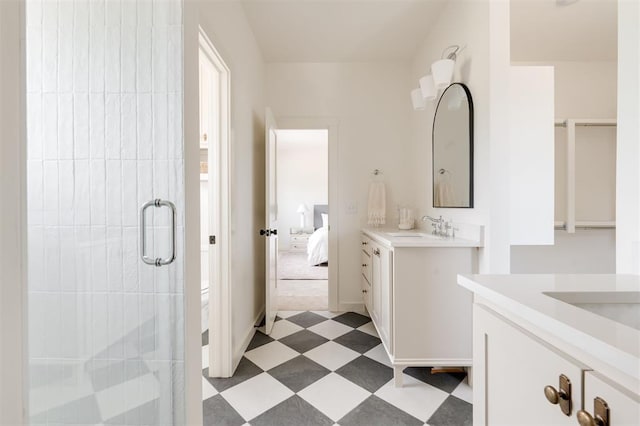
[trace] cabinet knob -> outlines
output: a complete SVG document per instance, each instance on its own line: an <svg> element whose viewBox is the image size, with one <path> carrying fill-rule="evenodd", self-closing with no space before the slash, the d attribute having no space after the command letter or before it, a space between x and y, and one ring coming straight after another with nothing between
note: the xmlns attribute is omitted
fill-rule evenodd
<svg viewBox="0 0 640 426"><path fill-rule="evenodd" d="M561 410L566 416L570 416L571 412L571 383L567 376L562 373L559 377L559 390L556 390L553 386L549 385L545 386L544 393L547 400L553 405L559 404Z"/></svg>
<svg viewBox="0 0 640 426"><path fill-rule="evenodd" d="M367 293L367 290L364 290L363 288L362 293Z"/></svg>
<svg viewBox="0 0 640 426"><path fill-rule="evenodd" d="M366 246L368 243L365 241L364 240L361 244L364 246Z"/></svg>
<svg viewBox="0 0 640 426"><path fill-rule="evenodd" d="M609 426L609 408L607 402L603 399L597 396L594 400L594 409L595 417L585 410L579 410L577 413L577 419L580 426Z"/></svg>
<svg viewBox="0 0 640 426"><path fill-rule="evenodd" d="M363 262L362 267L367 267L367 265L368 264L364 263Z"/></svg>
<svg viewBox="0 0 640 426"><path fill-rule="evenodd" d="M380 256L380 251L379 249L375 249L373 253L377 256Z"/></svg>

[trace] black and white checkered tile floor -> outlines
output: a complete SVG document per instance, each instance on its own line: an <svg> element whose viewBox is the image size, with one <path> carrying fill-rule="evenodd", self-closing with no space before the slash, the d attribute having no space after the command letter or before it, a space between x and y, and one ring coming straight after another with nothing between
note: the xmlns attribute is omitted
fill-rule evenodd
<svg viewBox="0 0 640 426"><path fill-rule="evenodd" d="M203 408L205 425L252 426L268 426L337 425L344 426L443 425L460 426L472 424L471 390L463 374L431 374L430 368L407 368L404 372L404 387L396 388L393 384L393 371L373 325L368 317L352 312L340 314L328 312L288 312L281 312L270 336L257 332L240 363L235 375L228 379L209 379L207 367L203 369ZM208 342L203 337L203 367L208 365Z"/></svg>

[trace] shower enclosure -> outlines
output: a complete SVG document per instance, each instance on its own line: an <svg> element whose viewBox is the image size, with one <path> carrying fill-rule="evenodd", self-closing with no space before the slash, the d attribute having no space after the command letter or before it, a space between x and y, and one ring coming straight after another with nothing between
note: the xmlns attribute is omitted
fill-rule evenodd
<svg viewBox="0 0 640 426"><path fill-rule="evenodd" d="M27 134L29 365L29 416L31 424L185 424L184 395L184 249L183 92L183 33L182 0L26 0Z"/></svg>

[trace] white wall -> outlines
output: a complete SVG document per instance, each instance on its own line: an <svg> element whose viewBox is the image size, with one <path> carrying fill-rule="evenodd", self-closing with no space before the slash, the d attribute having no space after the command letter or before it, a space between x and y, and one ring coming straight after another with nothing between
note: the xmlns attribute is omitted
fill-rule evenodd
<svg viewBox="0 0 640 426"><path fill-rule="evenodd" d="M24 257L26 237L24 218L26 203L23 195L25 187L24 98L23 56L20 50L21 45L20 41L24 41L24 9L20 7L20 1L1 1L0 9L0 193L5 201L0 210L0 240L2 244L0 254L0 347L0 424L14 425L27 423L22 411L27 409L27 395L25 387L26 367L26 275L23 261Z"/></svg>
<svg viewBox="0 0 640 426"><path fill-rule="evenodd" d="M640 274L640 5L637 1L621 0L618 4L618 114L617 193L616 272Z"/></svg>
<svg viewBox="0 0 640 426"><path fill-rule="evenodd" d="M267 65L266 95L268 103L277 117L331 117L337 120L338 132L338 159L337 170L338 204L331 206L331 214L337 214L338 226L335 230L338 234L339 305L341 309L353 309L361 306L359 246L360 230L366 223L366 211L368 186L372 179L372 171L377 168L383 171L387 189L387 225L397 227L396 204L413 204L415 188L412 184L407 165L410 157L409 146L410 135L409 126L410 101L406 87L407 64L389 63L273 63ZM357 213L349 214L346 209L348 203L357 203Z"/></svg>
<svg viewBox="0 0 640 426"><path fill-rule="evenodd" d="M245 339L253 330L255 321L264 308L264 239L257 233L264 225L264 65L256 40L247 21L241 4L232 2L187 1L190 22L185 25L185 83L188 87L185 93L185 107L190 109L185 115L186 140L198 144L199 139L197 82L198 78L197 33L199 24L210 39L230 70L231 92L231 253L232 265L230 286L232 293L232 349L237 362L242 354ZM187 198L196 203L199 198L199 155L196 148L192 154L188 156L186 165L188 190ZM200 257L200 234L199 227L187 231L193 260ZM200 288L200 265L193 262L192 267L193 273L188 284ZM192 306L200 306L198 290L198 301L192 299ZM199 223L196 210L192 223ZM194 327L199 330L199 322L195 322Z"/></svg>
<svg viewBox="0 0 640 426"><path fill-rule="evenodd" d="M513 246L511 250L513 273L615 273L615 230L578 230L574 235L562 230L556 230L554 246ZM576 127L576 221L615 221L616 128ZM513 65L549 65L554 67L555 104L555 115L557 119L577 118L616 118L617 63L613 62L594 61L590 62L551 62L515 63ZM566 221L566 129L557 127L555 133L555 221Z"/></svg>
<svg viewBox="0 0 640 426"><path fill-rule="evenodd" d="M283 132L279 130L277 138L277 185L278 221L279 233L278 242L280 251L288 251L290 244L289 233L290 227L300 227L300 213L296 213L300 204L304 204L307 210L305 214L305 227L313 227L313 204L328 204L328 130L293 130Z"/></svg>
<svg viewBox="0 0 640 426"><path fill-rule="evenodd" d="M430 102L425 110L411 112L411 127L410 164L413 171L412 186L419 214L440 215L449 220L486 226L485 239L485 248L480 250L480 271L485 272L507 272L509 267L508 239L508 171L508 150L504 106L507 102L508 61L508 2L472 2L455 0L448 2L412 62L405 94L408 100L409 91L417 86L419 78L429 73L431 63L440 58L442 51L448 46L454 44L467 47L458 55L453 81L462 82L469 87L473 100L475 113L474 130L474 209L433 209L432 204L432 175L431 132L436 102Z"/></svg>

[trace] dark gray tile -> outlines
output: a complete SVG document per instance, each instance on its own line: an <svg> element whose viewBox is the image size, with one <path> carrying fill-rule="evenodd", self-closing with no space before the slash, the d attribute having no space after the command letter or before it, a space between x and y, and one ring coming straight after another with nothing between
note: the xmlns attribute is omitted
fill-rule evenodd
<svg viewBox="0 0 640 426"><path fill-rule="evenodd" d="M330 373L330 370L301 355L268 371L269 374L291 389L294 392L298 392Z"/></svg>
<svg viewBox="0 0 640 426"><path fill-rule="evenodd" d="M271 342L275 340L269 336L266 335L259 331L256 331L253 338L252 339L246 350L247 351L254 349L263 345Z"/></svg>
<svg viewBox="0 0 640 426"><path fill-rule="evenodd" d="M94 391L98 392L102 390L149 373L150 371L145 362L141 360L130 360L102 361L96 360L86 369L91 379Z"/></svg>
<svg viewBox="0 0 640 426"><path fill-rule="evenodd" d="M302 327L307 328L328 320L327 318L312 312L307 311L292 316L286 319L289 321Z"/></svg>
<svg viewBox="0 0 640 426"><path fill-rule="evenodd" d="M357 328L371 321L369 317L353 312L347 312L331 319L333 320L352 327Z"/></svg>
<svg viewBox="0 0 640 426"><path fill-rule="evenodd" d="M360 426L364 425L371 426L422 426L423 422L377 397L372 395L337 422L342 426Z"/></svg>
<svg viewBox="0 0 640 426"><path fill-rule="evenodd" d="M377 390L393 378L393 370L386 366L365 356L360 356L337 370L336 373L353 382L372 393L376 392Z"/></svg>
<svg viewBox="0 0 640 426"><path fill-rule="evenodd" d="M90 395L81 399L76 400L61 406L51 409L47 411L47 419L49 424L53 423L70 424L94 424L101 423L102 419L98 405L94 395Z"/></svg>
<svg viewBox="0 0 640 426"><path fill-rule="evenodd" d="M275 321L273 322L276 322L282 320L282 318L276 315Z"/></svg>
<svg viewBox="0 0 640 426"><path fill-rule="evenodd" d="M301 353L306 352L328 341L329 340L317 334L305 329L285 337L278 341Z"/></svg>
<svg viewBox="0 0 640 426"><path fill-rule="evenodd" d="M431 367L408 367L403 372L425 383L427 383L444 391L450 393L455 389L466 376L466 373L441 373L431 374Z"/></svg>
<svg viewBox="0 0 640 426"><path fill-rule="evenodd" d="M139 425L156 424L158 417L158 406L159 400L157 399L138 407L132 409L122 414L105 421L104 424L113 425Z"/></svg>
<svg viewBox="0 0 640 426"><path fill-rule="evenodd" d="M222 396L218 394L208 399L203 402L203 425L208 426L240 426L246 422L237 412Z"/></svg>
<svg viewBox="0 0 640 426"><path fill-rule="evenodd" d="M354 330L337 338L333 340L333 341L349 348L353 350L362 354L368 351L381 343L381 340L378 338L362 332L358 330Z"/></svg>
<svg viewBox="0 0 640 426"><path fill-rule="evenodd" d="M233 376L229 378L212 378L208 377L208 367L203 371L203 375L219 393L260 374L264 371L246 358L243 356Z"/></svg>
<svg viewBox="0 0 640 426"><path fill-rule="evenodd" d="M207 328L202 334L202 346L205 346L209 344L209 331Z"/></svg>
<svg viewBox="0 0 640 426"><path fill-rule="evenodd" d="M250 421L251 426L298 426L302 425L309 426L332 426L334 422L314 407L295 394L288 399Z"/></svg>
<svg viewBox="0 0 640 426"><path fill-rule="evenodd" d="M462 400L450 395L434 413L427 422L431 426L472 426L472 405Z"/></svg>

